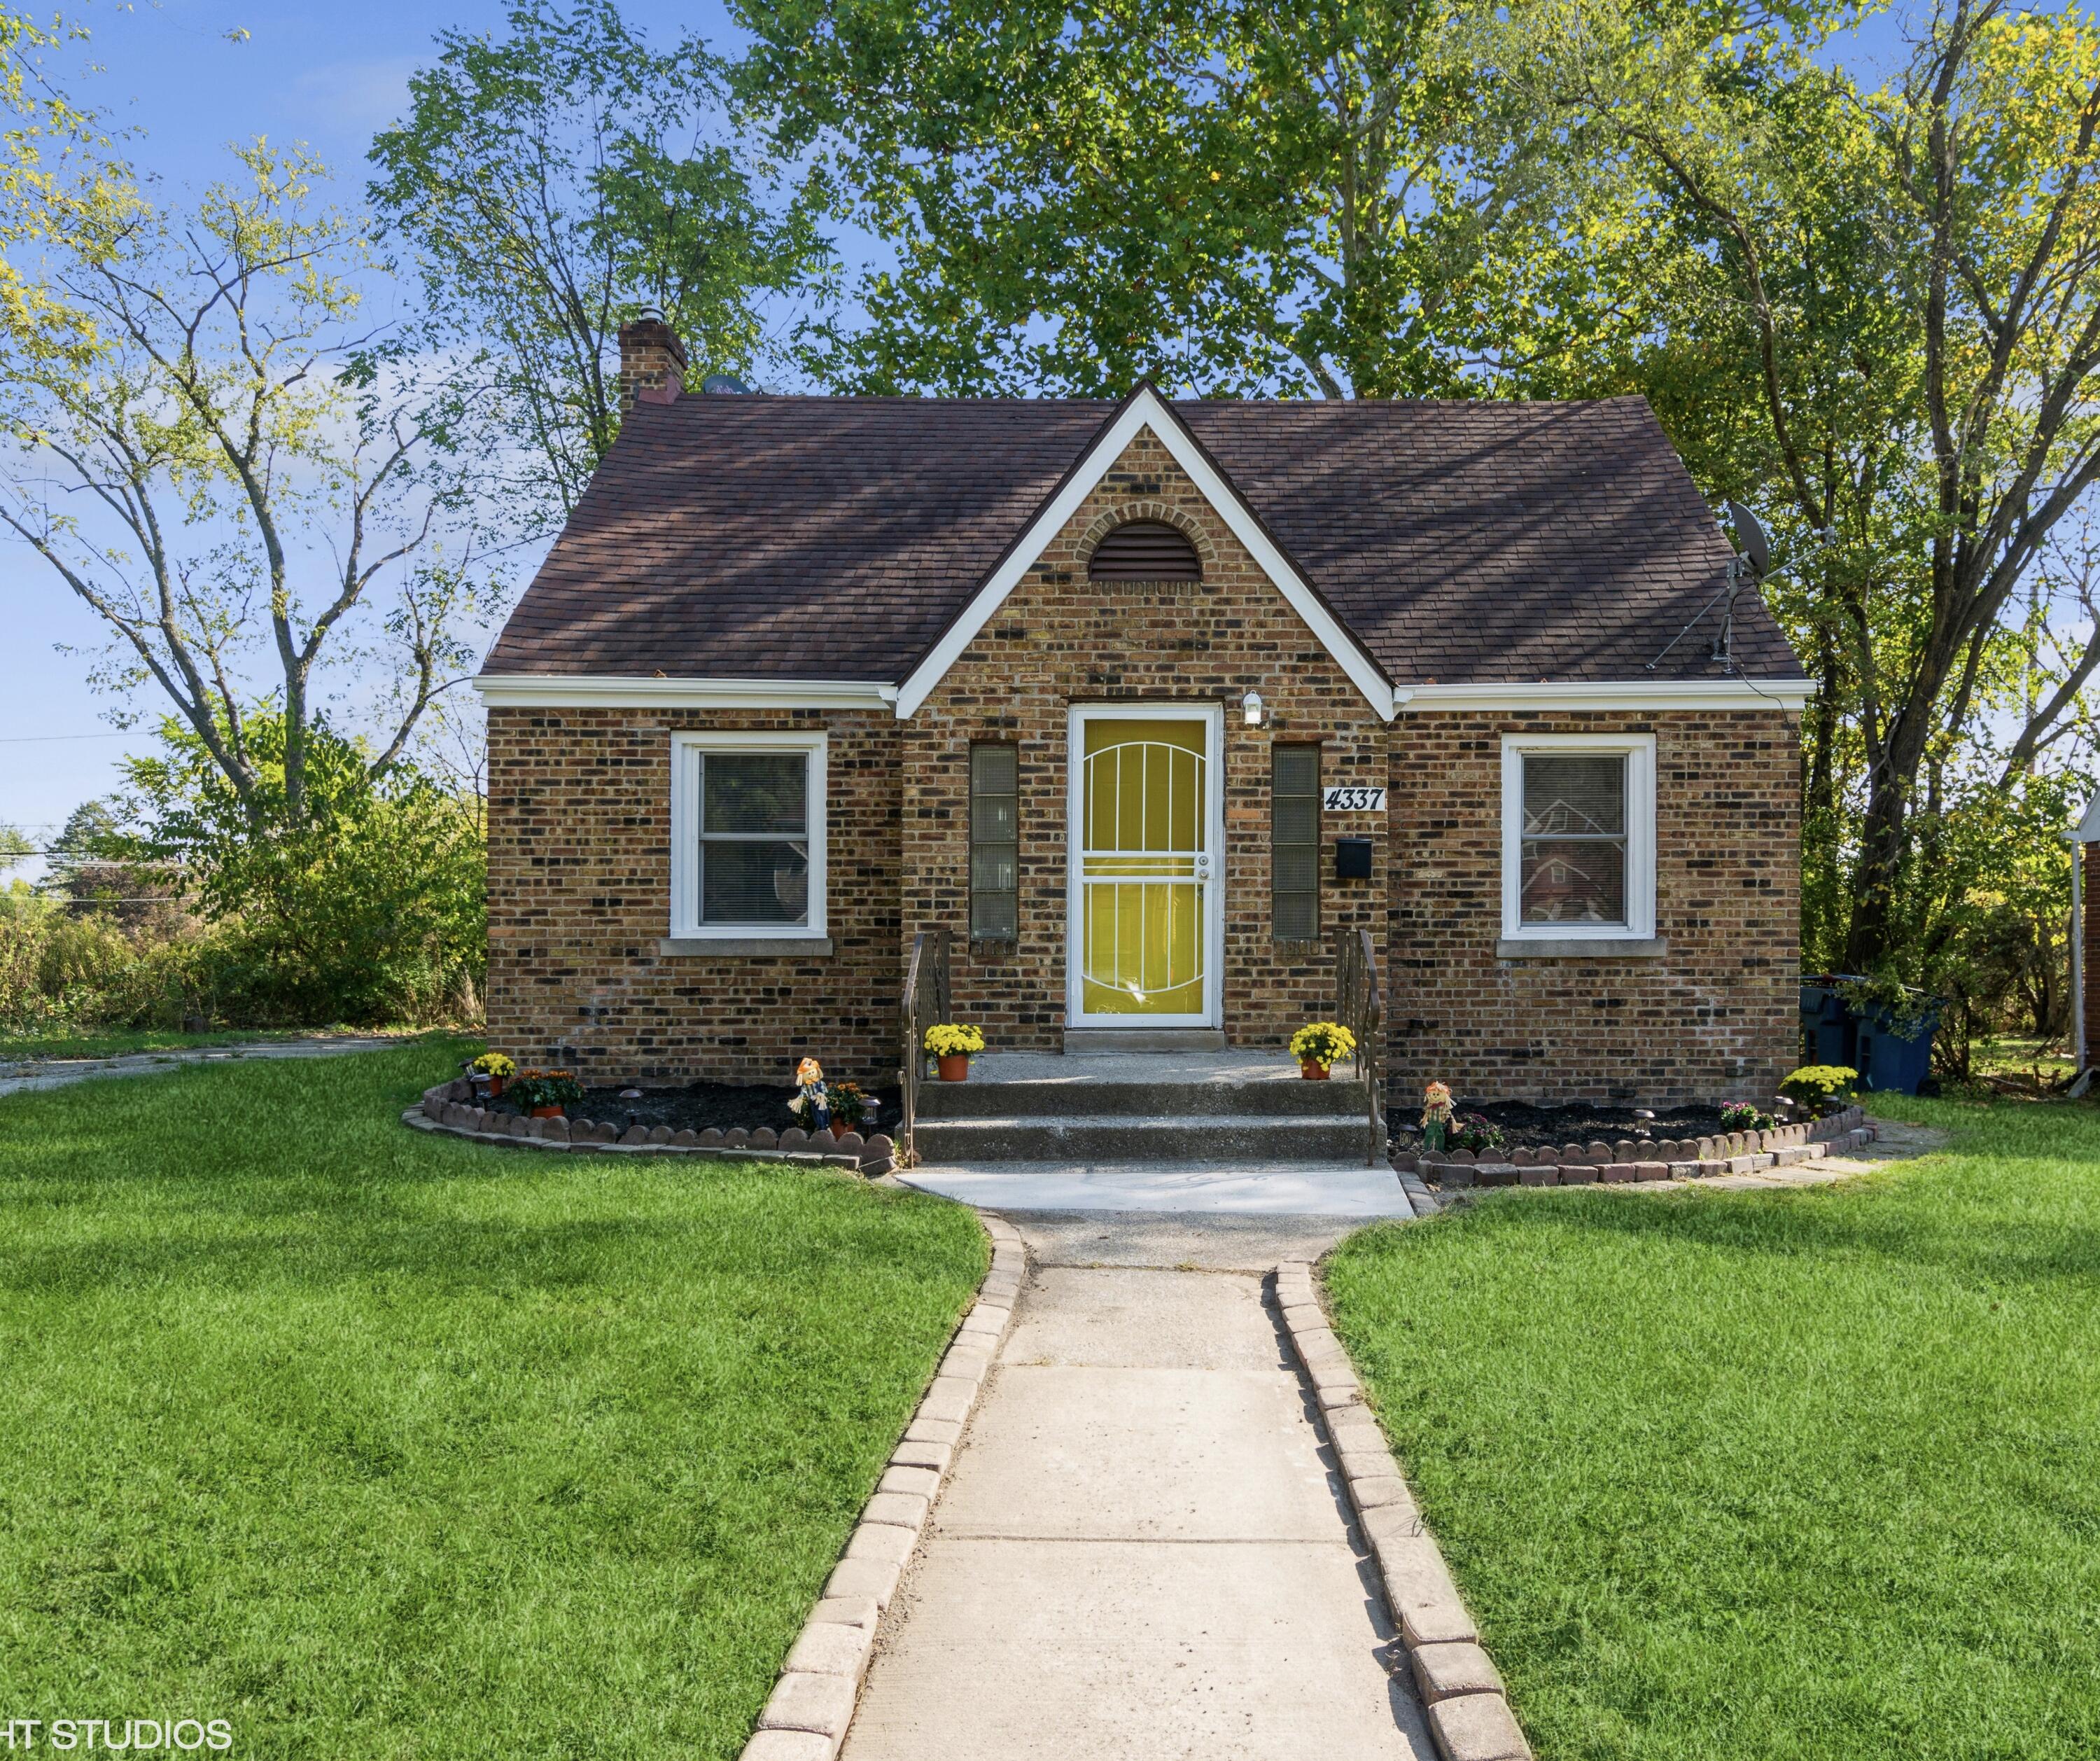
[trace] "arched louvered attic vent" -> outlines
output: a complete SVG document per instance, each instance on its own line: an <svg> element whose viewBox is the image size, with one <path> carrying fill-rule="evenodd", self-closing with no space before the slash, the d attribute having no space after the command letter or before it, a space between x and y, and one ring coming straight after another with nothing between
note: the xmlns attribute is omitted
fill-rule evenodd
<svg viewBox="0 0 2100 1761"><path fill-rule="evenodd" d="M1094 580L1200 580L1202 572L1199 556L1188 539L1175 527L1158 520L1133 520L1113 529L1097 544L1088 564L1088 577Z"/></svg>

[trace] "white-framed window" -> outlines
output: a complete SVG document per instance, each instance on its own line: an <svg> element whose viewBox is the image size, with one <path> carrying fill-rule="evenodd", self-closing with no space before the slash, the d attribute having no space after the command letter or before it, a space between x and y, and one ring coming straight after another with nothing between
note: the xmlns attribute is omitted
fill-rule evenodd
<svg viewBox="0 0 2100 1761"><path fill-rule="evenodd" d="M826 737L821 733L712 732L673 735L670 935L675 938L823 938L826 934Z"/></svg>
<svg viewBox="0 0 2100 1761"><path fill-rule="evenodd" d="M1502 741L1502 937L1510 940L1649 939L1655 935L1655 746L1652 735L1507 735Z"/></svg>

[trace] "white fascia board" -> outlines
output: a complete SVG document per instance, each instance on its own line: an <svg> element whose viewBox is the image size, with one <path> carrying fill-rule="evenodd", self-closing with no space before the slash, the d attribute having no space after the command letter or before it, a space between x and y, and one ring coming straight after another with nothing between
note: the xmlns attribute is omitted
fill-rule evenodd
<svg viewBox="0 0 2100 1761"><path fill-rule="evenodd" d="M2072 836L2072 841L2085 843L2100 841L2100 793L2096 793L2089 803Z"/></svg>
<svg viewBox="0 0 2100 1761"><path fill-rule="evenodd" d="M895 712L901 720L914 714L1138 434L1150 430L1382 718L1390 722L1396 707L1392 685L1264 533L1232 487L1207 460L1184 427L1150 387L1145 387L1100 439L952 626L898 690Z"/></svg>
<svg viewBox="0 0 2100 1761"><path fill-rule="evenodd" d="M1498 683L1426 684L1397 687L1395 695L1399 704L1414 713L1435 711L1508 713L1533 711L1616 710L1635 712L1758 708L1798 712L1815 695L1815 683L1806 680L1755 681L1738 677L1696 681L1624 681L1524 684Z"/></svg>
<svg viewBox="0 0 2100 1761"><path fill-rule="evenodd" d="M483 673L470 682L488 705L580 708L661 708L846 710L886 708L896 700L897 686L861 681L679 678L573 675Z"/></svg>

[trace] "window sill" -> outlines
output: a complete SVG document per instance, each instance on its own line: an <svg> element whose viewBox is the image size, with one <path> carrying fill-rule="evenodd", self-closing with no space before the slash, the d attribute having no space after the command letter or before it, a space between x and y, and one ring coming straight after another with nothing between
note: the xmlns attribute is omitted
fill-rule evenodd
<svg viewBox="0 0 2100 1761"><path fill-rule="evenodd" d="M657 942L657 954L664 958L751 956L828 956L833 953L833 942L828 936L666 938Z"/></svg>
<svg viewBox="0 0 2100 1761"><path fill-rule="evenodd" d="M1497 942L1498 960L1579 959L1590 960L1645 960L1665 958L1668 951L1668 940L1660 938L1502 938Z"/></svg>

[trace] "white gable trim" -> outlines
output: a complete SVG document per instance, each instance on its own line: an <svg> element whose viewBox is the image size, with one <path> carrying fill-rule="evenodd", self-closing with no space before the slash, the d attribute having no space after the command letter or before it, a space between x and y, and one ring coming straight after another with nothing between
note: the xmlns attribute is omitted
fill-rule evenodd
<svg viewBox="0 0 2100 1761"><path fill-rule="evenodd" d="M1500 713L1595 710L1660 712L1676 710L1766 709L1800 711L1815 693L1815 682L1803 680L1755 681L1738 677L1706 680L1582 682L1530 684L1493 683L1401 686L1395 692L1399 703L1412 713L1436 711Z"/></svg>
<svg viewBox="0 0 2100 1761"><path fill-rule="evenodd" d="M1392 685L1263 531L1227 480L1207 459L1180 421L1149 385L1140 389L1025 533L1021 541L933 649L897 690L896 715L908 719L924 702L1138 434L1148 430L1158 439L1383 720L1390 721L1396 709Z"/></svg>

